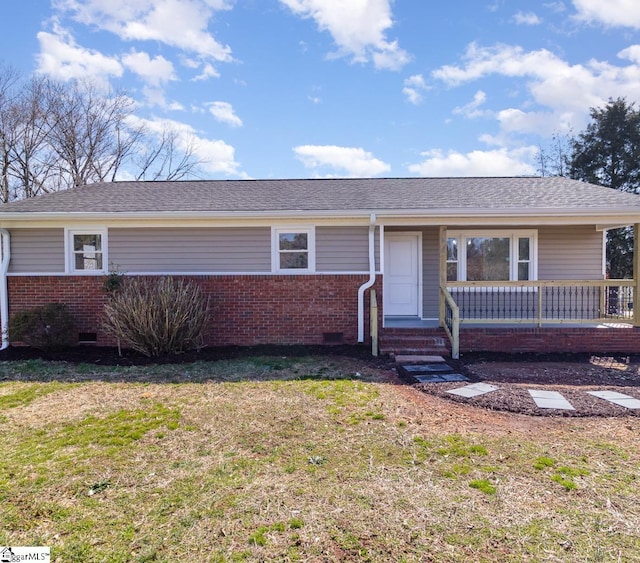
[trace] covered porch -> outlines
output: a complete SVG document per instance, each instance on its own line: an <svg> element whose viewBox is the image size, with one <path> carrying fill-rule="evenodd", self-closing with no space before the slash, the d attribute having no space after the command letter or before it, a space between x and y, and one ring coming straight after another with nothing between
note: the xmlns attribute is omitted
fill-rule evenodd
<svg viewBox="0 0 640 563"><path fill-rule="evenodd" d="M563 260L555 257L557 247L546 241L543 228L539 232L514 230L515 234L509 238L505 232L488 241L497 247L502 244L505 255L500 276L510 278L499 281L487 281L476 278L489 277L497 272L491 263L483 265L485 273L469 272L477 265L469 258L466 262L458 255L473 244L456 229L454 237L450 236L451 230L443 226L437 227L437 263L437 300L437 314L394 315L400 308L389 307L391 295L384 293L381 336L381 351L388 351L391 340L413 342L417 350L420 339L424 339L426 349L434 349L433 344L444 341L452 357L457 359L462 351L547 352L589 352L640 353L640 327L639 308L635 307L640 256L638 245L640 225L635 224L634 278L621 280L604 279L602 268L590 279L538 279L540 271L546 276L554 272L548 264L551 256L559 266L554 266L556 272L566 276L578 270L573 266L578 260L566 261L566 268L561 267ZM419 245L417 266L418 297L427 296L424 279L435 272L423 261L429 254L429 242L421 235L417 240ZM391 270L404 265L393 256L394 248L386 241L384 292L396 290L387 281L398 273ZM431 304L420 304L418 312L428 311L436 305L432 300ZM575 244L571 251L579 259L581 255L580 244ZM603 233L599 232L602 254L597 258L602 262L604 255ZM400 241L402 231L392 230L391 238ZM584 263L594 263L593 257L584 252ZM586 247L593 249L595 245L584 238Z"/></svg>

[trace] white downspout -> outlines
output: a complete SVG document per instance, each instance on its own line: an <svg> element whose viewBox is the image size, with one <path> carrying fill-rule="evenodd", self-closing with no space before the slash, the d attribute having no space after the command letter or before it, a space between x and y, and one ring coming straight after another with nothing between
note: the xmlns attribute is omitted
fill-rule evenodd
<svg viewBox="0 0 640 563"><path fill-rule="evenodd" d="M5 229L0 229L0 237L2 240L2 260L0 264L0 328L2 336L0 350L6 349L9 345L9 336L8 332L9 320L9 310L7 280L7 275L10 259L10 233Z"/></svg>
<svg viewBox="0 0 640 563"><path fill-rule="evenodd" d="M375 257L375 238L376 216L373 212L370 216L369 235L369 280L359 287L358 292L358 343L364 342L364 294L366 290L373 286L376 280Z"/></svg>

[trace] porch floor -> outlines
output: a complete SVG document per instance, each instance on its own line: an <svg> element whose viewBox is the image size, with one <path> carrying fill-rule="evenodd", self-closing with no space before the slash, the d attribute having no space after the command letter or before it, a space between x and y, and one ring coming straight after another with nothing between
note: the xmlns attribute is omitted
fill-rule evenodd
<svg viewBox="0 0 640 563"><path fill-rule="evenodd" d="M437 319L422 319L416 316L414 317L384 317L384 328L401 328L414 329L427 328L431 329L438 328L439 324ZM554 322L550 323L542 323L541 328L601 328L628 329L634 326L630 323L615 321L609 322L591 323ZM460 326L460 330L478 328L537 328L538 324L534 322L528 323L495 323L478 321L476 322L461 322Z"/></svg>
<svg viewBox="0 0 640 563"><path fill-rule="evenodd" d="M384 328L438 328L439 324L438 319L422 319L416 316L400 317L390 317L386 316L383 324Z"/></svg>

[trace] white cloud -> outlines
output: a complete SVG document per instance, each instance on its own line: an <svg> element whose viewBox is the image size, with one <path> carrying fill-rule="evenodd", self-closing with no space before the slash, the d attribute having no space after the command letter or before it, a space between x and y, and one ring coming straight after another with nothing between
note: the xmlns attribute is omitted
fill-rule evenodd
<svg viewBox="0 0 640 563"><path fill-rule="evenodd" d="M127 41L157 41L195 55L205 61L228 62L232 61L231 48L218 42L208 30L212 17L216 11L229 9L232 5L225 0L157 0L153 2L146 0L57 0L55 6L60 10L69 12L76 21L108 31Z"/></svg>
<svg viewBox="0 0 640 563"><path fill-rule="evenodd" d="M344 0L279 0L295 14L301 17L314 19L320 30L329 32L338 47L338 56L351 56L355 62L367 62L372 61L375 67L380 69L397 70L403 67L410 59L409 55L399 47L397 41L389 41L386 36L386 32L393 24L391 13L391 0L361 0L344 2Z"/></svg>
<svg viewBox="0 0 640 563"><path fill-rule="evenodd" d="M636 64L640 64L640 45L632 45L619 52L617 56L622 59L628 60Z"/></svg>
<svg viewBox="0 0 640 563"><path fill-rule="evenodd" d="M217 121L228 124L233 127L239 127L243 125L242 120L235 114L232 106L230 103L221 101L216 101L205 104L206 106Z"/></svg>
<svg viewBox="0 0 640 563"><path fill-rule="evenodd" d="M531 133L540 135L544 137L550 136L556 133L570 133L576 118L575 114L571 112L564 113L560 112L538 111L532 111L526 112L516 108L508 108L498 112L496 116L503 134L520 133ZM503 136L503 143L505 142L504 135Z"/></svg>
<svg viewBox="0 0 640 563"><path fill-rule="evenodd" d="M544 7L556 13L562 13L566 11L566 5L561 1L553 1L555 2L551 2L543 3L543 7Z"/></svg>
<svg viewBox="0 0 640 563"><path fill-rule="evenodd" d="M486 151L476 150L465 154L451 150L446 153L439 149L435 149L421 153L425 159L420 163L408 166L411 172L423 176L439 177L460 176L501 176L530 175L535 174L535 168L529 163L539 151L535 146L509 150L505 148Z"/></svg>
<svg viewBox="0 0 640 563"><path fill-rule="evenodd" d="M207 173L216 174L223 174L227 176L247 177L240 169L240 165L235 159L235 148L222 140L213 140L203 137L191 126L179 121L164 119L147 119L131 116L128 121L132 127L144 126L146 131L159 137L168 130L177 132L177 146L179 150L185 151L191 149L200 163L199 168Z"/></svg>
<svg viewBox="0 0 640 563"><path fill-rule="evenodd" d="M423 76L420 74L415 74L404 80L404 87L402 91L409 102L415 105L419 105L423 99L423 94L431 88L426 83Z"/></svg>
<svg viewBox="0 0 640 563"><path fill-rule="evenodd" d="M390 165L376 158L370 153L361 148L351 147L341 147L333 145L304 145L293 148L295 155L306 168L316 170L329 167L337 173L329 176L334 176L338 173L351 177L372 177L390 171Z"/></svg>
<svg viewBox="0 0 640 563"><path fill-rule="evenodd" d="M572 65L545 49L526 51L518 46L500 44L489 47L482 47L473 43L468 46L462 65L446 65L433 72L433 77L452 87L479 80L492 75L523 79L522 87L526 88L530 97L522 107L534 108L528 111L520 108L507 108L495 113L504 131L524 133L547 133L559 130L582 129L588 120L589 108L602 106L611 98L622 96L634 102L640 98L640 64L617 66L607 62L591 60L583 64ZM635 61L639 51L632 47L621 52L620 57Z"/></svg>
<svg viewBox="0 0 640 563"><path fill-rule="evenodd" d="M640 3L636 0L572 0L577 12L578 19L591 23L599 23L607 26L618 27L628 27L640 29Z"/></svg>
<svg viewBox="0 0 640 563"><path fill-rule="evenodd" d="M193 78L193 81L198 81L207 80L210 78L215 78L221 76L217 70L213 65L207 63L203 65L202 72Z"/></svg>
<svg viewBox="0 0 640 563"><path fill-rule="evenodd" d="M519 25L538 25L542 23L542 20L533 12L517 12L513 17L514 22Z"/></svg>
<svg viewBox="0 0 640 563"><path fill-rule="evenodd" d="M141 77L146 83L152 86L158 87L168 81L176 80L173 64L162 56L158 56L151 58L147 52L138 52L134 50L130 53L122 57L123 64L130 70Z"/></svg>
<svg viewBox="0 0 640 563"><path fill-rule="evenodd" d="M164 90L160 87L144 86L142 90L145 100L146 105L153 107L154 106L160 107L165 110L176 111L183 111L185 108L181 103L175 100L171 102L167 101Z"/></svg>
<svg viewBox="0 0 640 563"><path fill-rule="evenodd" d="M479 89L474 96L473 100L467 104L454 108L453 113L458 115L462 115L465 117L470 119L487 115L486 111L479 109L486 101L487 97L485 92Z"/></svg>
<svg viewBox="0 0 640 563"><path fill-rule="evenodd" d="M446 65L434 71L433 76L451 86L455 86L478 79L491 74L500 74L513 77L520 76L527 76L542 77L559 74L567 69L568 64L546 49L535 51L525 52L522 47L503 44L499 44L489 47L483 47L474 42L469 44L463 58L464 64L460 66Z"/></svg>
<svg viewBox="0 0 640 563"><path fill-rule="evenodd" d="M40 32L36 35L40 44L40 52L37 58L38 64L38 71L60 80L66 80L91 77L102 82L106 85L109 77L120 77L123 73L123 67L116 58L107 56L95 50L83 48L77 44L72 35L66 30L55 24L54 33Z"/></svg>

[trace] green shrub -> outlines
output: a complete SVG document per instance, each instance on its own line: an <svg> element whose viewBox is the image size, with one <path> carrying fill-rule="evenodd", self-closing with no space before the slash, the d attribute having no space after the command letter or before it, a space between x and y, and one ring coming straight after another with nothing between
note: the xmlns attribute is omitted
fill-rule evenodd
<svg viewBox="0 0 640 563"><path fill-rule="evenodd" d="M108 300L105 306L104 330L124 345L145 355L152 357L168 354L180 353L192 349L202 348L204 335L209 319L209 311L208 300L198 285L193 282L169 277L149 278L128 277L122 278L119 288L108 293Z"/></svg>
<svg viewBox="0 0 640 563"><path fill-rule="evenodd" d="M105 277L103 283L103 290L108 293L116 291L122 286L124 275L116 271L110 271Z"/></svg>
<svg viewBox="0 0 640 563"><path fill-rule="evenodd" d="M10 338L14 341L21 341L30 346L41 350L50 351L62 349L77 343L77 336L74 329L74 320L66 305L61 303L51 303L17 313L10 319L9 330Z"/></svg>

